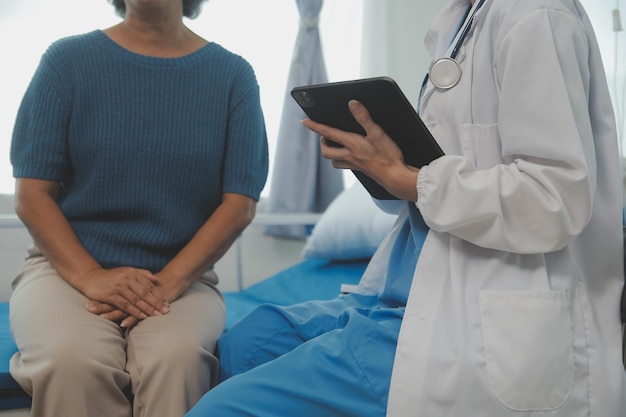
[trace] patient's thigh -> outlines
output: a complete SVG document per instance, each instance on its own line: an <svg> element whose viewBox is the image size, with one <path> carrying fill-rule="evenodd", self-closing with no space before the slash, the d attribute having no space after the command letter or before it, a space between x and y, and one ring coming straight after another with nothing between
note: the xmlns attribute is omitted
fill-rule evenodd
<svg viewBox="0 0 626 417"><path fill-rule="evenodd" d="M351 294L330 300L317 300L284 307L268 304L260 306L224 334L218 342L218 351L220 362L220 377L221 381L277 358L294 349L306 341L335 329L339 326L338 319L349 308L372 308L377 305L377 296L373 295L369 296Z"/></svg>
<svg viewBox="0 0 626 417"><path fill-rule="evenodd" d="M85 306L88 299L61 278L42 255L36 255L29 258L15 282L15 287L10 300L12 328L20 351L13 356L11 362L11 373L15 379L28 393L33 394L32 416L83 416L88 415L129 416L133 413L126 394L131 379L124 370L126 360L125 345L122 329L115 323L88 312Z"/></svg>

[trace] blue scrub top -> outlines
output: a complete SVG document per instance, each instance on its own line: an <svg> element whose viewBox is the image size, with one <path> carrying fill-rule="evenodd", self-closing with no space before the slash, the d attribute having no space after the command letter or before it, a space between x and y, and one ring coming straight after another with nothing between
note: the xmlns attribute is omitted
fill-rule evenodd
<svg viewBox="0 0 626 417"><path fill-rule="evenodd" d="M379 296L379 302L382 306L389 307L402 307L406 306L407 300L416 266L422 247L429 229L425 223L421 214L414 203L408 201L409 207L409 214L398 235L393 245L388 263L386 281L383 289Z"/></svg>

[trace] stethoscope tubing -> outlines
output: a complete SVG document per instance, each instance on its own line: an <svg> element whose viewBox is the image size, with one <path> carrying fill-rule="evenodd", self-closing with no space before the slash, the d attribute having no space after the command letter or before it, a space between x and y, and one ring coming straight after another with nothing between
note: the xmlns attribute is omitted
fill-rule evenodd
<svg viewBox="0 0 626 417"><path fill-rule="evenodd" d="M477 12L478 12L485 2L485 0L479 0L478 4L477 4L472 12L468 10L468 16L471 12L471 17L463 19L468 21L464 26L462 32L457 41L449 57L455 60L461 47L468 35L471 28L473 24L474 18Z"/></svg>
<svg viewBox="0 0 626 417"><path fill-rule="evenodd" d="M460 49L468 35L473 23L476 14L487 0L480 0L475 6L469 8L463 20L460 30L461 32L449 56L440 58L432 63L422 85L422 91L423 91L429 79L435 87L440 90L448 90L457 85L460 80L462 75L462 71L460 66L456 60Z"/></svg>

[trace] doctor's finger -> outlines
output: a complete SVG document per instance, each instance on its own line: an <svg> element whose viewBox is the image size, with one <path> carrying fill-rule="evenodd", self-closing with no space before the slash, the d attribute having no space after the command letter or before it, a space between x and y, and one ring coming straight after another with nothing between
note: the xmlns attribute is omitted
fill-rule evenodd
<svg viewBox="0 0 626 417"><path fill-rule="evenodd" d="M326 125L316 122L310 119L302 120L303 125L312 131L319 134L323 138L328 141L331 141L341 146L334 146L335 148L339 148L347 146L351 140L352 137L357 136L362 139L362 136L354 133L348 132ZM324 144L329 145L328 142Z"/></svg>
<svg viewBox="0 0 626 417"><path fill-rule="evenodd" d="M361 126L365 130L367 138L375 135L383 135L383 130L379 125L375 123L366 107L363 104L356 100L350 100L348 104L350 110L355 119Z"/></svg>
<svg viewBox="0 0 626 417"><path fill-rule="evenodd" d="M355 167L351 164L347 162L344 160L331 160L331 164L334 168L339 169L355 169Z"/></svg>
<svg viewBox="0 0 626 417"><path fill-rule="evenodd" d="M320 148L322 156L332 162L333 167L338 168L352 168L348 164L346 160L350 155L350 150L343 146L339 147L333 144L329 144L327 138L321 136L320 141Z"/></svg>

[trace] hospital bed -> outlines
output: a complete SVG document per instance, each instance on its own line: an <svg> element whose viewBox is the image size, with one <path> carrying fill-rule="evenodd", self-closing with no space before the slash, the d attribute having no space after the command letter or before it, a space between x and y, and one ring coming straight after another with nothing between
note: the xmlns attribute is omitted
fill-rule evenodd
<svg viewBox="0 0 626 417"><path fill-rule="evenodd" d="M238 265L238 288L223 293L227 308L226 331L258 305L265 303L288 305L314 299L329 299L338 296L346 286L357 285L370 258L395 220L394 216L384 213L377 208L360 184L355 184L340 194L322 215L313 216L315 225L303 248L301 260L247 287L243 288L242 265ZM8 302L0 302L0 417L27 416L31 398L17 384L8 372L10 358L17 349L10 332ZM256 220L256 226L262 226L276 221L261 213ZM11 223L16 227L20 226L18 219L6 219L5 224ZM310 216L303 216L305 222L309 222ZM282 225L288 216L283 216ZM234 250L239 249L236 242Z"/></svg>

